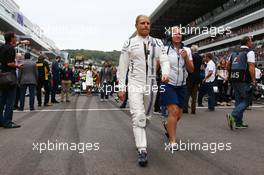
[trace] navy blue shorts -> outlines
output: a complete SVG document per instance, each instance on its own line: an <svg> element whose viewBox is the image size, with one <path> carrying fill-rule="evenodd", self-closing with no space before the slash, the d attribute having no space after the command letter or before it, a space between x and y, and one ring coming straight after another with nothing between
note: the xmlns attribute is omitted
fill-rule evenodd
<svg viewBox="0 0 264 175"><path fill-rule="evenodd" d="M163 84L165 91L161 89L160 96L161 94L161 105L163 106L167 106L173 104L174 104L180 107L181 108L185 107L184 106L185 97L187 93L187 88L184 84L184 86L175 86L168 84Z"/></svg>

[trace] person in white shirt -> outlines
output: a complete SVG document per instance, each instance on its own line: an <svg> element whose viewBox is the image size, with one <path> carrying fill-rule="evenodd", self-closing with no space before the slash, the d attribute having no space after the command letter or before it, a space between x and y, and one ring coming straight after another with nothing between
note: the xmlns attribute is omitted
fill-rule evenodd
<svg viewBox="0 0 264 175"><path fill-rule="evenodd" d="M194 68L192 58L191 49L183 46L182 39L182 35L179 27L176 26L171 28L172 34L172 42L166 50L169 58L170 65L169 82L165 84L164 91L161 92L161 100L162 106L166 106L168 111L168 117L167 122L164 123L164 126L167 132L165 136L169 136L169 143L172 149L177 149L176 136L176 132L177 124L181 117L182 116L184 104L187 93L186 81L188 76L188 72L193 72Z"/></svg>
<svg viewBox="0 0 264 175"><path fill-rule="evenodd" d="M241 41L241 46L239 52L234 52L230 57L230 61L229 65L231 73L230 72L230 77L234 91L235 95L235 107L232 112L227 114L228 124L229 128L233 131L233 128L239 129L248 128L248 124L244 123L243 118L244 112L249 105L252 100L252 87L256 86L255 63L255 54L253 50L252 51L253 45L252 38L249 36L244 36Z"/></svg>
<svg viewBox="0 0 264 175"><path fill-rule="evenodd" d="M205 91L203 91L204 94L208 94L208 112L216 110L215 109L215 96L213 88L216 72L216 66L212 59L213 59L213 55L210 53L206 53L204 56L204 61L206 62L205 77L203 81L202 82L204 85Z"/></svg>
<svg viewBox="0 0 264 175"><path fill-rule="evenodd" d="M262 75L261 70L259 68L255 67L255 68L256 82L259 83L261 83L261 79Z"/></svg>
<svg viewBox="0 0 264 175"><path fill-rule="evenodd" d="M92 87L94 83L93 82L93 77L92 73L91 66L89 66L87 71L86 74L86 83L85 81L87 93L86 95L88 96L91 96Z"/></svg>

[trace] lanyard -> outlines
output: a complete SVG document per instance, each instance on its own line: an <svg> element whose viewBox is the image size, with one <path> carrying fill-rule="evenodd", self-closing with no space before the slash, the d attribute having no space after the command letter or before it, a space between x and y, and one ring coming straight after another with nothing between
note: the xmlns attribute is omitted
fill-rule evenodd
<svg viewBox="0 0 264 175"><path fill-rule="evenodd" d="M148 56L150 52L148 49L148 46L144 43L143 42L144 46L144 52L145 56L146 68L146 78L148 75ZM149 44L149 43L148 42L148 44Z"/></svg>

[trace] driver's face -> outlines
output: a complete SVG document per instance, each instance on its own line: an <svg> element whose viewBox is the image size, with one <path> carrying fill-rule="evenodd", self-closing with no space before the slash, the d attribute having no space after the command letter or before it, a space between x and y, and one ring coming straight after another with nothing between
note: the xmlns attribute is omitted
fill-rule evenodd
<svg viewBox="0 0 264 175"><path fill-rule="evenodd" d="M144 16L140 17L136 25L136 27L138 35L139 35L144 37L149 35L150 31L150 21L148 17Z"/></svg>

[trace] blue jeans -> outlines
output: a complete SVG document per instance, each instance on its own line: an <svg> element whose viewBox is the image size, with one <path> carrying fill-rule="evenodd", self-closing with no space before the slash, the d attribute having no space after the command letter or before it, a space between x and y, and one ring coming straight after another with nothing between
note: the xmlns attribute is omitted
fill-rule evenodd
<svg viewBox="0 0 264 175"><path fill-rule="evenodd" d="M235 107L232 112L231 114L235 117L235 121L238 125L243 123L243 114L247 107L248 107L251 100L252 92L252 88L251 88L249 83L241 82L234 82L236 83L232 83L234 91L235 97Z"/></svg>
<svg viewBox="0 0 264 175"><path fill-rule="evenodd" d="M34 109L35 92L36 86L37 85L29 84L24 84L26 85L21 85L20 90L20 109L22 110L24 109L25 97L26 92L27 88L28 86L29 88L29 96L30 94L29 102L31 111L33 109Z"/></svg>
<svg viewBox="0 0 264 175"><path fill-rule="evenodd" d="M51 102L55 102L56 101L56 97L55 99L57 93L59 82L59 80L53 80L53 84L51 90Z"/></svg>
<svg viewBox="0 0 264 175"><path fill-rule="evenodd" d="M15 101L16 95L16 86L14 86L7 89L1 90L0 91L0 123L3 124L7 124L11 122L13 117L13 109Z"/></svg>

